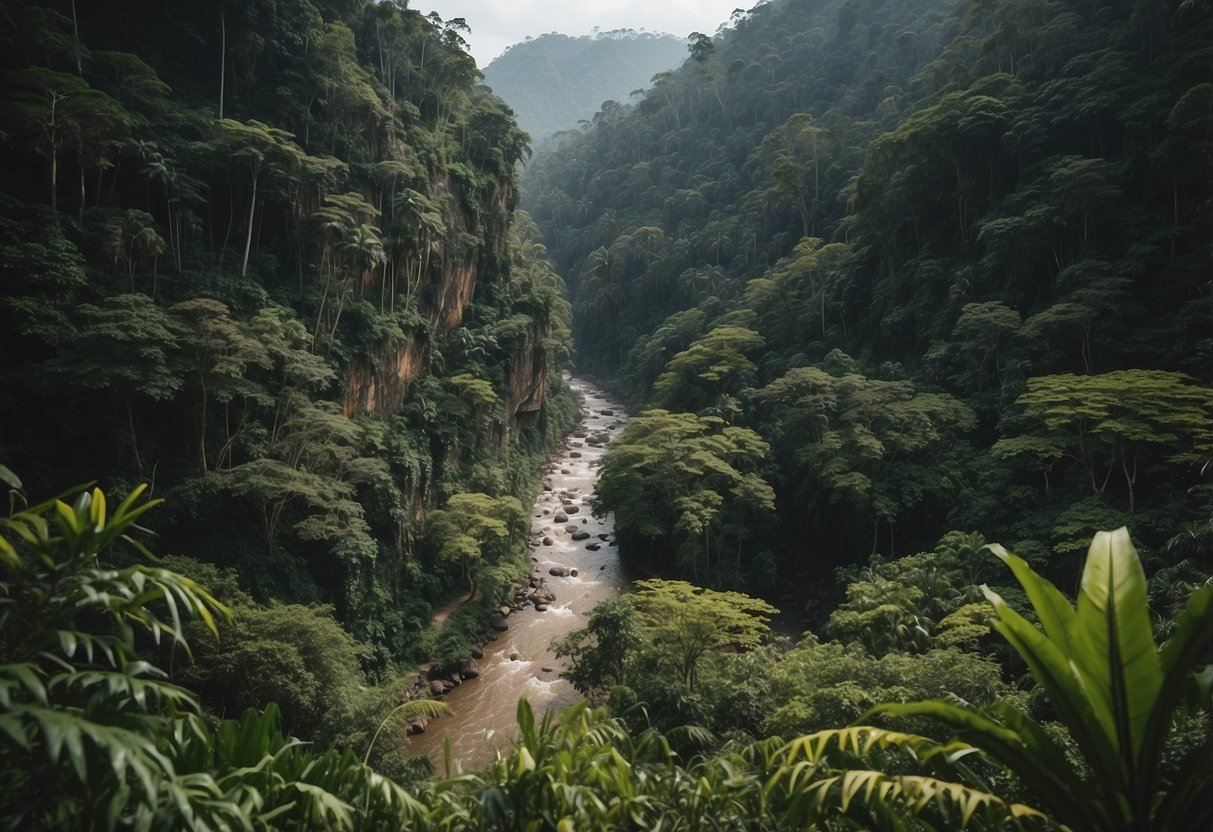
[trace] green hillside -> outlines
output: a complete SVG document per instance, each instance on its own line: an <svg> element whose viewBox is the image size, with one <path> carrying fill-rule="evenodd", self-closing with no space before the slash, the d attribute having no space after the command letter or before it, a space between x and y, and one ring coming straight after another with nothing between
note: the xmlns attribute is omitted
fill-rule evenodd
<svg viewBox="0 0 1213 832"><path fill-rule="evenodd" d="M534 160L527 172L525 205L537 220L574 299L577 364L643 403L756 430L771 451L754 462L776 490L777 519L758 524L728 498L712 526L721 552L766 549L808 580L841 563L918 551L952 528L976 529L1040 552L1072 553L1091 531L1130 521L1150 547L1161 547L1182 524L1208 521L1210 334L1210 27L1205 5L1111 2L1079 9L1063 3L850 1L760 3L715 40L699 39L684 67L662 75L635 106L612 105L595 116L591 131ZM709 553L689 551L674 509L663 518L631 520L639 545L691 566ZM726 557L716 581L736 570Z"/></svg>

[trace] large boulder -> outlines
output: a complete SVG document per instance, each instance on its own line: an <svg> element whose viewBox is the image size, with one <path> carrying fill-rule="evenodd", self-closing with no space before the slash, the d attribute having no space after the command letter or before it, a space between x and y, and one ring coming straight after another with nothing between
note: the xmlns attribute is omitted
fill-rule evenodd
<svg viewBox="0 0 1213 832"><path fill-rule="evenodd" d="M496 613L490 617L489 623L492 628L497 631L505 631L509 629L509 625L504 616L499 613Z"/></svg>
<svg viewBox="0 0 1213 832"><path fill-rule="evenodd" d="M572 533L571 536L572 540L577 541L588 539L591 537L590 533L586 531L579 530Z"/></svg>
<svg viewBox="0 0 1213 832"><path fill-rule="evenodd" d="M459 674L465 679L472 679L477 678L481 675L477 664L474 659L469 659L462 667Z"/></svg>
<svg viewBox="0 0 1213 832"><path fill-rule="evenodd" d="M580 511L580 507L575 504L569 503L562 506L562 510L567 514L575 514Z"/></svg>
<svg viewBox="0 0 1213 832"><path fill-rule="evenodd" d="M564 577L568 576L570 572L569 568L561 565L557 565L549 568L549 574L556 577Z"/></svg>
<svg viewBox="0 0 1213 832"><path fill-rule="evenodd" d="M554 522L559 523L566 523L569 519L568 515L564 511L560 511L555 514L553 518Z"/></svg>

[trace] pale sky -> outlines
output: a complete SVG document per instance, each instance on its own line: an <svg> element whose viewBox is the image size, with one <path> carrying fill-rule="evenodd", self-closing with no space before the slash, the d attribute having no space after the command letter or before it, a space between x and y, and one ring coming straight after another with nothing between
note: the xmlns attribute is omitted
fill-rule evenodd
<svg viewBox="0 0 1213 832"><path fill-rule="evenodd" d="M755 0L604 0L600 2L572 0L411 0L408 6L425 14L435 10L444 20L462 16L471 28L471 35L466 37L479 66L483 68L509 46L522 41L527 37L554 32L576 36L589 34L596 25L603 31L629 28L685 36L696 30L713 36L721 23L728 22L735 7L751 8Z"/></svg>

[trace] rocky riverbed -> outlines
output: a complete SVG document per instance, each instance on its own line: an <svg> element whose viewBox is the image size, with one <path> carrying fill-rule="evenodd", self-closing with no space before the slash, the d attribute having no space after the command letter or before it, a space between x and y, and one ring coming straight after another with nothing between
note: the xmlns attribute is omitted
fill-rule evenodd
<svg viewBox="0 0 1213 832"><path fill-rule="evenodd" d="M567 441L543 472L543 488L531 511L532 573L517 584L511 602L502 606L487 624L482 643L473 652L474 659L459 672L441 678L416 680L418 692L442 698L454 711L454 715L411 727L425 732L412 737L411 753L426 753L438 767L442 765L443 739L450 739L453 756L467 771L490 763L497 748L507 744L513 735L517 699L526 697L538 713L577 702L578 695L560 675L561 665L549 649L552 642L585 623L585 616L601 601L616 597L629 580L615 548L613 517L595 519L589 509L597 472L593 465L626 421L624 408L595 386L578 378L570 382L582 399L581 419Z"/></svg>

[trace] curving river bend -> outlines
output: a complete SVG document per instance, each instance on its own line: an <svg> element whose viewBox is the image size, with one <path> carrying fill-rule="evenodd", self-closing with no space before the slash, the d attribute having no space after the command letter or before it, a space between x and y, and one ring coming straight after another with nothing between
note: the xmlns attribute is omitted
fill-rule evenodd
<svg viewBox="0 0 1213 832"><path fill-rule="evenodd" d="M543 472L544 487L532 508L532 575L543 576L557 598L544 613L530 606L508 616L509 629L485 645L479 678L467 680L443 697L455 714L431 721L425 734L412 737L409 753L428 755L442 774L444 738L449 738L453 757L466 771L485 767L513 738L517 700L527 697L537 714L576 703L581 697L559 674L562 666L549 649L553 641L586 624L586 615L600 602L618 596L630 580L614 546L613 515L600 520L591 516L589 503L597 476L592 464L603 455L605 443L591 443L595 438L616 437L626 420L625 409L592 383L575 378L569 383L582 400L581 418L572 435ZM578 571L576 576L553 577L548 570L561 566ZM556 513L571 505L576 507L565 522L555 522ZM571 527L589 533L589 538L574 542Z"/></svg>

